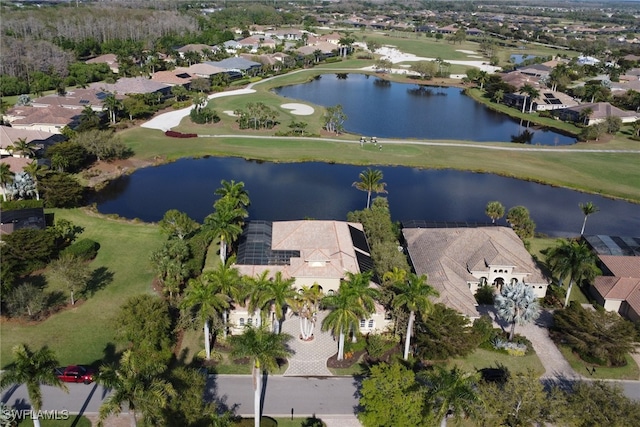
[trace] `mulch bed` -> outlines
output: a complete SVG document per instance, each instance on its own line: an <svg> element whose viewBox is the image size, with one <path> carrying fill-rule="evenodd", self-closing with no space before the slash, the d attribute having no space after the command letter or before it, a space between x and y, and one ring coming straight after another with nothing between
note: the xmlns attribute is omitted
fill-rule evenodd
<svg viewBox="0 0 640 427"><path fill-rule="evenodd" d="M343 368L348 368L357 363L366 352L365 350L361 350L361 351L353 353L352 357L341 360L337 360L337 353L330 357L327 361L327 368L334 368L338 369Z"/></svg>

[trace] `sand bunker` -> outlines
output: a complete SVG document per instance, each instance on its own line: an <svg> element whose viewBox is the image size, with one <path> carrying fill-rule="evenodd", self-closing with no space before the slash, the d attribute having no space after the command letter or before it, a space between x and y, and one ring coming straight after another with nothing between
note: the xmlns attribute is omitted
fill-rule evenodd
<svg viewBox="0 0 640 427"><path fill-rule="evenodd" d="M314 113L314 108L310 106L304 104L296 103L288 103L286 104L282 104L281 107L288 110L291 110L291 114L298 115L310 115Z"/></svg>
<svg viewBox="0 0 640 427"><path fill-rule="evenodd" d="M232 117L236 117L237 115L233 112L235 111L229 110L224 110L223 113L227 115Z"/></svg>

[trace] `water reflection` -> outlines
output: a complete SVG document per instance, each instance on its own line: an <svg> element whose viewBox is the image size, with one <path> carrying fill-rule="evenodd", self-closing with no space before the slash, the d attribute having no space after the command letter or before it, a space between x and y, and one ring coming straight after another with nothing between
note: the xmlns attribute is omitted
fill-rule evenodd
<svg viewBox="0 0 640 427"><path fill-rule="evenodd" d="M332 78L316 79L307 83L278 88L273 91L282 96L325 106L341 105L348 118L344 128L349 132L362 135L374 135L387 138L451 139L484 142L492 141L511 142L511 136L521 132L519 121L494 111L464 95L460 88L448 87L429 87L385 81L384 85L380 79L358 74L351 74L346 78ZM531 144L550 145L567 145L575 143L575 139L550 130L536 128Z"/></svg>
<svg viewBox="0 0 640 427"><path fill-rule="evenodd" d="M168 209L182 210L200 223L213 210L214 194L222 179L244 181L252 202L249 210L250 218L268 220L288 220L306 218L345 220L347 212L364 208L367 195L351 186L364 167L318 163L277 164L252 162L231 158L210 158L206 159L185 159L165 165L140 170L115 182L96 198L101 213L114 213L127 218L138 218L148 222L158 222ZM495 175L447 170L424 170L401 167L380 167L387 185L389 202L394 220L412 220L489 222L483 211L488 201L499 200L508 208L522 204L529 209L538 231L554 236L574 235L579 233L583 216L577 204L592 201L601 211L589 217L587 234L636 235L640 234L640 205Z"/></svg>

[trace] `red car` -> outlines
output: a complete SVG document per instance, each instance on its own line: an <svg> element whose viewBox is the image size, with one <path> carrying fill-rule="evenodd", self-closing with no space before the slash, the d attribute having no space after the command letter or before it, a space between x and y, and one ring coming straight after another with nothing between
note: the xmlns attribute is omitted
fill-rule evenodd
<svg viewBox="0 0 640 427"><path fill-rule="evenodd" d="M95 370L89 367L81 365L73 365L71 366L56 368L56 374L59 379L64 382L68 382L89 384L94 381Z"/></svg>

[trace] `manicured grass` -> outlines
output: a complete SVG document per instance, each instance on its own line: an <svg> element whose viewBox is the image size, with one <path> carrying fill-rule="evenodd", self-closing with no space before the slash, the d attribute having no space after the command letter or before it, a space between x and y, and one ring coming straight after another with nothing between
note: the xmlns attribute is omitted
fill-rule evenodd
<svg viewBox="0 0 640 427"><path fill-rule="evenodd" d="M592 379L635 380L640 379L640 370L634 359L628 353L625 357L627 365L620 367L604 367L584 362L576 355L572 351L568 346L557 346L576 373ZM590 372L594 367L595 369L592 374Z"/></svg>
<svg viewBox="0 0 640 427"><path fill-rule="evenodd" d="M309 418L303 417L305 418L296 417L292 418L274 418L267 416L263 416L260 425L263 427L275 427L277 424L277 427L299 427ZM244 418L238 422L231 425L237 427L253 427L255 419L253 418ZM322 425L326 425L324 421Z"/></svg>
<svg viewBox="0 0 640 427"><path fill-rule="evenodd" d="M152 292L151 285L154 275L148 260L151 252L159 247L164 238L155 225L108 219L80 209L66 210L52 210L56 219L66 219L84 228L81 238L89 238L99 242L101 246L97 258L88 265L94 273L94 282L99 285L95 293L72 308L62 311L41 322L33 323L3 320L0 324L0 359L3 367L12 362L11 350L14 345L25 342L34 349L46 345L54 350L61 364L93 364L104 358L108 346L113 345L113 328L111 320L118 309L130 296Z"/></svg>
<svg viewBox="0 0 640 427"><path fill-rule="evenodd" d="M530 353L524 356L512 356L492 351L479 348L470 355L466 357L453 359L447 362L447 366L452 366L456 365L466 371L475 372L479 369L497 367L498 365L505 366L512 373L525 373L531 370L537 375L542 375L545 371L544 367L535 353Z"/></svg>

